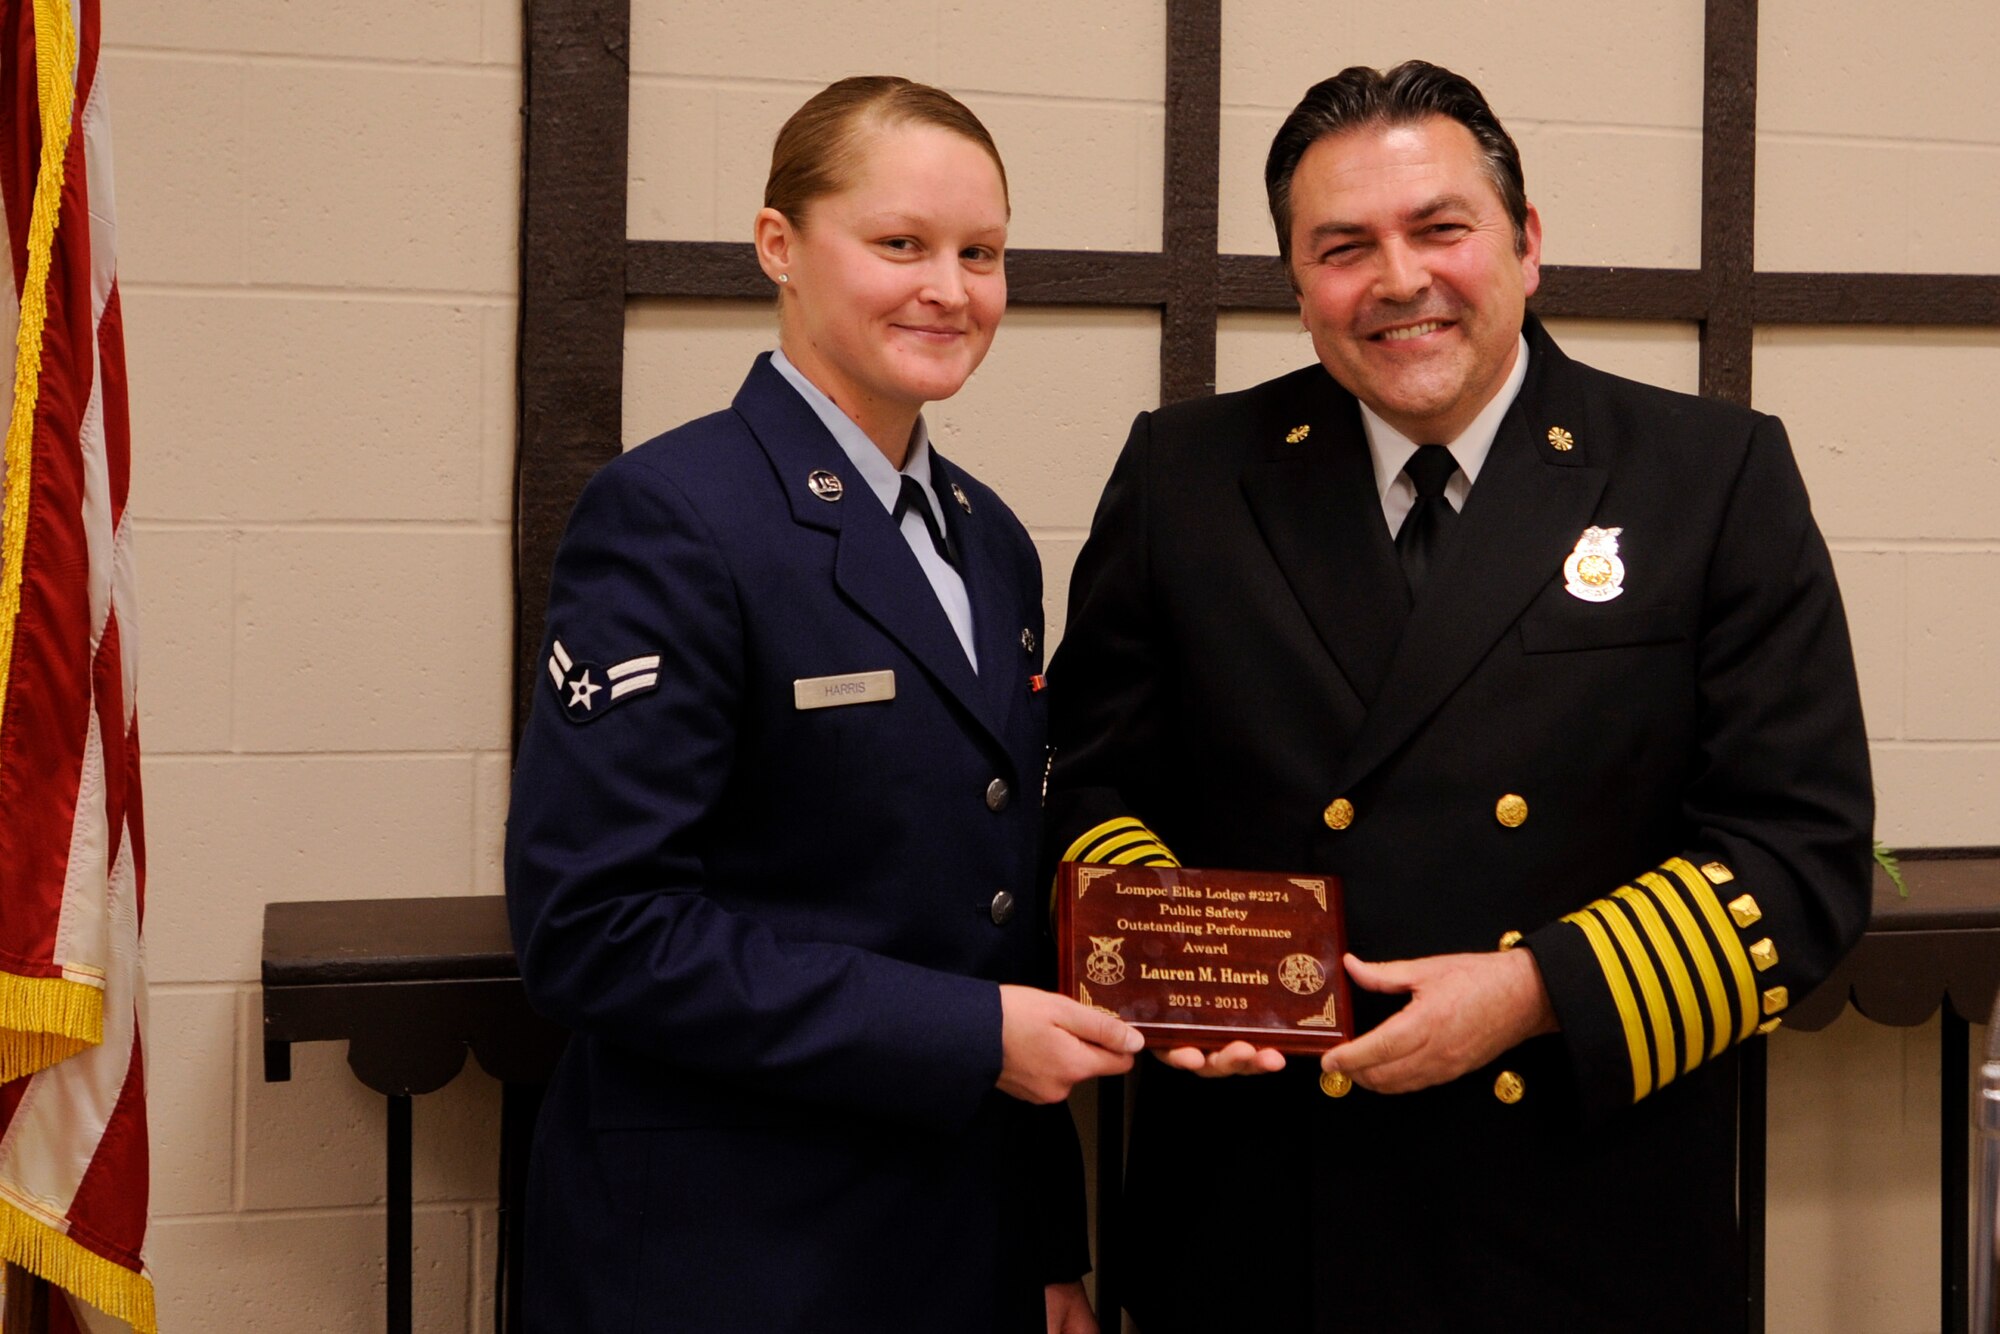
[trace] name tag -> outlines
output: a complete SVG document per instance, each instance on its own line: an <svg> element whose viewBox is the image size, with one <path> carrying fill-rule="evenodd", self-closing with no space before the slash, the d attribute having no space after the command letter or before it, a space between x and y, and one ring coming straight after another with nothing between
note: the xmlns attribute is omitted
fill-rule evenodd
<svg viewBox="0 0 2000 1334"><path fill-rule="evenodd" d="M795 706L798 710L809 710L894 699L896 693L893 669L845 675L795 679L794 684Z"/></svg>

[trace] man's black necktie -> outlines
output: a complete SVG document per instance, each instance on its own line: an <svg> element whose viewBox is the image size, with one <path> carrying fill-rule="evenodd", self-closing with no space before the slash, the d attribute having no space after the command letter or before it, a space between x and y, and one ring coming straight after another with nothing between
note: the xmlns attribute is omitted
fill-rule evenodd
<svg viewBox="0 0 2000 1334"><path fill-rule="evenodd" d="M906 474L901 477L900 492L891 517L899 528L906 513L913 510L919 514L938 554L947 564L956 567L957 554L949 537L942 527L921 483L913 477Z"/></svg>
<svg viewBox="0 0 2000 1334"><path fill-rule="evenodd" d="M1421 445L1412 453L1403 470L1415 486L1417 497L1394 541L1411 592L1414 597L1458 516L1444 494L1446 484L1459 467L1449 448L1441 445Z"/></svg>

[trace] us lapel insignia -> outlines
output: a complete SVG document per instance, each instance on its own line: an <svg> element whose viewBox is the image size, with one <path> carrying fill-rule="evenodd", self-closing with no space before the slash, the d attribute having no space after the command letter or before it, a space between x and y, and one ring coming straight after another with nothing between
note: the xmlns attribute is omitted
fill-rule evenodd
<svg viewBox="0 0 2000 1334"><path fill-rule="evenodd" d="M1308 438L1310 431L1310 424L1301 424L1291 429L1285 437L1286 443L1293 444L1301 443Z"/></svg>
<svg viewBox="0 0 2000 1334"><path fill-rule="evenodd" d="M559 639L552 642L552 650L546 665L559 704L568 720L581 723L602 715L615 703L657 689L660 654L641 655L604 667L586 661L574 660Z"/></svg>
<svg viewBox="0 0 2000 1334"><path fill-rule="evenodd" d="M830 503L840 501L844 492L844 486L840 478L832 472L822 469L813 471L807 478L807 486L814 495L822 500Z"/></svg>
<svg viewBox="0 0 2000 1334"><path fill-rule="evenodd" d="M1547 439L1552 448L1559 452L1568 452L1574 448L1575 441L1572 433L1559 426L1549 428Z"/></svg>
<svg viewBox="0 0 2000 1334"><path fill-rule="evenodd" d="M1580 599L1591 602L1607 602L1621 595L1625 566L1619 556L1618 538L1623 529L1592 527L1586 529L1563 566L1567 592Z"/></svg>
<svg viewBox="0 0 2000 1334"><path fill-rule="evenodd" d="M953 482L950 488L955 499L963 511L970 513L972 508L969 498L959 483Z"/></svg>

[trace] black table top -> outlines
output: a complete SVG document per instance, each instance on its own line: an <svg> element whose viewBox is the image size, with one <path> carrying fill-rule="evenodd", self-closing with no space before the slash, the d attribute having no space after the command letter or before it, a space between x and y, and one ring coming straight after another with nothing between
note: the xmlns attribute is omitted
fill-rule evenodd
<svg viewBox="0 0 2000 1334"><path fill-rule="evenodd" d="M1887 874L1876 868L1870 932L2000 929L2000 847L1910 849L1899 854L1900 867L1909 891L1907 898L1899 895Z"/></svg>
<svg viewBox="0 0 2000 1334"><path fill-rule="evenodd" d="M272 903L265 906L263 982L267 986L430 980L509 978L519 976L502 899L499 895Z"/></svg>

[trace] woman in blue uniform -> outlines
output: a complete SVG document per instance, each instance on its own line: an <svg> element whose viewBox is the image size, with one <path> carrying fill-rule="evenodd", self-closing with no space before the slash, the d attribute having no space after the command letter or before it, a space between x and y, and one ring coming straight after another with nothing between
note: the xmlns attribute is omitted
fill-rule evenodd
<svg viewBox="0 0 2000 1334"><path fill-rule="evenodd" d="M1077 1080L1128 1069L1140 1037L1115 1019L1048 992L1052 961L1034 871L1044 746L1040 564L1024 529L996 495L932 449L920 409L957 391L983 358L1005 306L1006 183L997 150L979 120L946 93L898 78L844 79L808 101L781 130L754 239L779 296L779 350L758 358L731 406L625 453L590 482L574 512L553 573L542 680L519 753L506 849L509 905L524 980L537 1007L575 1030L538 1125L530 1184L526 1300L529 1328L550 1331L1090 1331L1079 1155L1063 1099Z"/></svg>

